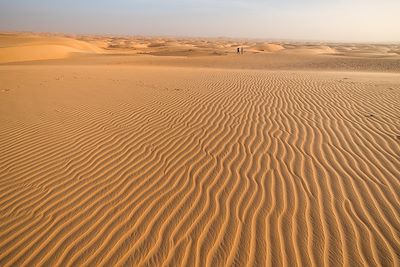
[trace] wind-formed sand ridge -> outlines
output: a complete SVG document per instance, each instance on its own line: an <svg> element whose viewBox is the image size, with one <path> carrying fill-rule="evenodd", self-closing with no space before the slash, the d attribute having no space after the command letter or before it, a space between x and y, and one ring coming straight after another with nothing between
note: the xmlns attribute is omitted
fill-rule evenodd
<svg viewBox="0 0 400 267"><path fill-rule="evenodd" d="M169 265L226 266L317 266L332 265L363 266L368 265L399 266L400 227L399 212L400 173L399 116L400 89L398 74L331 72L304 72L122 66L1 66L0 78L9 90L1 94L0 191L0 264L4 266L60 265L64 266L93 265L165 266Z"/></svg>

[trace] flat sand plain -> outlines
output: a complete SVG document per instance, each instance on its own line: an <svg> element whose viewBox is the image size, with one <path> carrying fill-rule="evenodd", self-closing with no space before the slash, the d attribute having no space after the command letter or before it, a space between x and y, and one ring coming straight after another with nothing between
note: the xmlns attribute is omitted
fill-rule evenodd
<svg viewBox="0 0 400 267"><path fill-rule="evenodd" d="M279 43L226 39L86 36L64 36L5 33L0 35L0 266L321 266L400 266L400 45ZM245 55L236 55L237 46L245 47Z"/></svg>

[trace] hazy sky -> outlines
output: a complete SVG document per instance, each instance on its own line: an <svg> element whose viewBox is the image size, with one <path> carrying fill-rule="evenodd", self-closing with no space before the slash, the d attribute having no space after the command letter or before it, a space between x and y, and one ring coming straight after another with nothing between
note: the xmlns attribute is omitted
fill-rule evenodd
<svg viewBox="0 0 400 267"><path fill-rule="evenodd" d="M0 0L0 30L37 31L65 32L70 33L93 33L153 35L196 36L216 36L262 38L269 39L287 39L380 42L387 41L400 41L400 0L256 0L118 0Z"/></svg>

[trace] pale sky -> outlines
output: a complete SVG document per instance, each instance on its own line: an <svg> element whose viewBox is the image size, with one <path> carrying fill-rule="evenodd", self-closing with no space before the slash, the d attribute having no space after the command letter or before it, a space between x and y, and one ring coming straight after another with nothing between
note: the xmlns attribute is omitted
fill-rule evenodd
<svg viewBox="0 0 400 267"><path fill-rule="evenodd" d="M400 42L400 0L263 0L120 0L0 0L0 31L27 31L104 34L149 35L228 37L233 37L273 39L376 42Z"/></svg>

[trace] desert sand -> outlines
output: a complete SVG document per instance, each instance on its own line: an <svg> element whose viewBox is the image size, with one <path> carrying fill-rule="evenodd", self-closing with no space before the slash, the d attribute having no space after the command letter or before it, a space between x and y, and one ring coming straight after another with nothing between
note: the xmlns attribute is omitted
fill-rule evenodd
<svg viewBox="0 0 400 267"><path fill-rule="evenodd" d="M343 44L288 42L272 42L215 38L192 38L84 36L20 33L2 33L0 37L0 266L346 266L400 266L400 44ZM243 56L234 53L239 46L246 48Z"/></svg>

